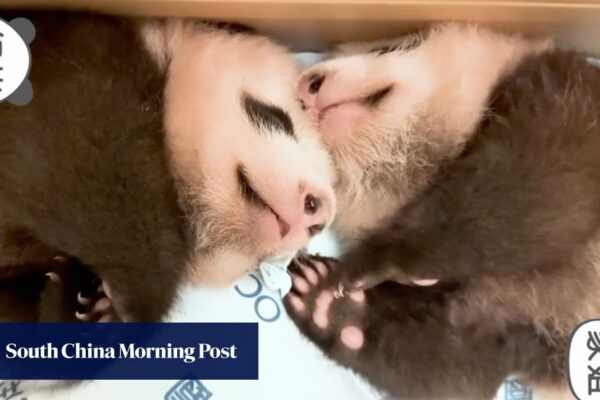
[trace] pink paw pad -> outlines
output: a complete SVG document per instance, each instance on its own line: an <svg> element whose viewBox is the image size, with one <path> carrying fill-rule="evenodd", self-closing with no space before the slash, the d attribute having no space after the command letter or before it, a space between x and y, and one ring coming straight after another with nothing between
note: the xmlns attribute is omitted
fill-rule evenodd
<svg viewBox="0 0 600 400"><path fill-rule="evenodd" d="M315 263L317 270L322 277L326 277L328 274L328 270L326 266L322 263L321 262L317 262Z"/></svg>
<svg viewBox="0 0 600 400"><path fill-rule="evenodd" d="M364 288L365 284L366 286L366 281L362 280L358 280L354 283L353 287L356 288L361 289L359 288Z"/></svg>
<svg viewBox="0 0 600 400"><path fill-rule="evenodd" d="M298 290L300 293L304 294L308 292L309 290L309 286L306 280L296 275L296 276L293 277L293 284L294 288Z"/></svg>
<svg viewBox="0 0 600 400"><path fill-rule="evenodd" d="M343 344L348 348L352 350L358 350L363 347L364 341L364 335L361 329L355 326L347 326L342 329L340 333L340 338Z"/></svg>
<svg viewBox="0 0 600 400"><path fill-rule="evenodd" d="M305 305L299 297L293 294L288 294L289 298L288 299L290 303L297 313L298 312L302 312L306 309Z"/></svg>
<svg viewBox="0 0 600 400"><path fill-rule="evenodd" d="M365 301L365 295L364 291L360 290L358 291L353 291L348 293L348 296L354 301L358 303L364 303Z"/></svg>
<svg viewBox="0 0 600 400"><path fill-rule="evenodd" d="M413 280L413 283L418 286L432 286L438 283L440 281L437 279L417 279Z"/></svg>
<svg viewBox="0 0 600 400"><path fill-rule="evenodd" d="M334 297L332 291L325 291L320 294L315 303L316 305L315 310L313 314L313 321L319 328L324 329L328 326L328 314L329 308L332 302Z"/></svg>
<svg viewBox="0 0 600 400"><path fill-rule="evenodd" d="M107 298L111 299L112 301L112 290L108 284L107 285L106 281L103 281L101 286L101 290L103 291Z"/></svg>
<svg viewBox="0 0 600 400"><path fill-rule="evenodd" d="M103 297L97 301L94 307L94 311L99 312L105 312L109 310L111 308L112 304L111 300L107 297Z"/></svg>
<svg viewBox="0 0 600 400"><path fill-rule="evenodd" d="M315 310L313 314L313 321L318 328L325 329L328 325L328 317L326 314L320 313Z"/></svg>
<svg viewBox="0 0 600 400"><path fill-rule="evenodd" d="M103 316L97 321L100 323L102 323L115 322L115 321L111 315L109 314Z"/></svg>
<svg viewBox="0 0 600 400"><path fill-rule="evenodd" d="M311 268L307 267L303 267L302 269L304 274L306 278L310 284L315 285L317 284L319 279L316 272Z"/></svg>

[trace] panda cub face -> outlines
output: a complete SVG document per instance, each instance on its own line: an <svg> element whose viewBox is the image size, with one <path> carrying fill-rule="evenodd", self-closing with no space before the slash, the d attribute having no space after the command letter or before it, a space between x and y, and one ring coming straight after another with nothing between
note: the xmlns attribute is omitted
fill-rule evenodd
<svg viewBox="0 0 600 400"><path fill-rule="evenodd" d="M336 188L338 211L335 225L344 240L359 239L365 231L378 225L423 188L444 159L455 156L484 116L489 94L501 77L508 73L524 56L548 49L550 42L500 34L474 26L455 24L442 24L395 40L343 45L333 53L331 59L318 64L304 72L297 87L299 97L307 113L317 125L327 146L331 150L339 175Z"/></svg>
<svg viewBox="0 0 600 400"><path fill-rule="evenodd" d="M300 73L297 66L286 50L260 36L241 34L234 35L208 26L178 22L161 28L149 27L144 33L150 51L167 67L166 108L165 113L167 145L171 154L171 162L180 187L183 201L195 240L195 253L192 261L199 281L217 284L226 284L265 260L294 253L332 222L336 207L333 188L334 174L330 160L319 135L301 109L296 99L295 86Z"/></svg>

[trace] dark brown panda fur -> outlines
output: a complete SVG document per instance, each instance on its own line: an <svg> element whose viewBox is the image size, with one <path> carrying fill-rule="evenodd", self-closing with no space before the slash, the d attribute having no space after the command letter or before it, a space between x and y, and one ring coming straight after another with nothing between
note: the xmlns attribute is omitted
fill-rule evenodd
<svg viewBox="0 0 600 400"><path fill-rule="evenodd" d="M599 241L600 211L600 69L590 65L581 54L553 51L526 58L490 95L488 113L458 158L444 163L430 187L410 201L385 224L347 252L315 291L300 296L309 309L301 314L287 301L288 311L303 332L330 357L366 377L369 382L399 398L422 399L490 399L508 374L520 375L533 385L565 389L566 385L566 352L570 332L582 320L600 316L600 302L580 303L580 297L597 298L599 257L589 248ZM326 330L317 328L311 318L315 298L323 288L354 287L359 279L366 281L366 302L363 310L347 298L333 302L329 312L330 323ZM363 347L353 352L340 342L340 328L350 325L360 327L365 335ZM419 287L411 285L412 279L439 279L437 286ZM516 288L529 286L520 296Z"/></svg>
<svg viewBox="0 0 600 400"><path fill-rule="evenodd" d="M133 321L158 321L165 315L175 298L178 285L185 273L187 244L184 220L177 204L176 191L168 166L164 146L162 95L166 77L144 48L136 21L82 13L4 11L1 18L26 17L32 21L37 31L31 46L32 65L29 76L34 92L33 101L21 107L4 102L0 106L0 233L4 252L0 256L0 277L25 265L40 264L48 268L48 259L56 251L74 258L111 285L118 313ZM34 288L41 288L39 272L31 278L31 286L13 273L13 278L2 284L0 314L6 320L31 320L31 308L20 317L15 299L23 294L27 299L37 299ZM10 232L20 232L31 240L25 243Z"/></svg>

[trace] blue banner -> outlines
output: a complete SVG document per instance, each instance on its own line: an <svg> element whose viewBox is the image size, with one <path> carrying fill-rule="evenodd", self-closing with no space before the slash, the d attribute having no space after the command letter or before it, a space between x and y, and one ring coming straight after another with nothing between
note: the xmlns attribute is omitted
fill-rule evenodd
<svg viewBox="0 0 600 400"><path fill-rule="evenodd" d="M252 323L26 323L1 323L0 328L0 380L47 379L69 380L106 379L182 379L189 376L199 379L239 379L258 380L258 323Z"/></svg>

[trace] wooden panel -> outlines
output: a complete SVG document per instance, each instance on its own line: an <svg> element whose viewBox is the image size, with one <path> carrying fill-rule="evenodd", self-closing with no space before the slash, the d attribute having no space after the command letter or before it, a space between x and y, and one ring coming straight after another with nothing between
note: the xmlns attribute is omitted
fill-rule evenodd
<svg viewBox="0 0 600 400"><path fill-rule="evenodd" d="M0 0L1 6L24 6L47 7L56 6L83 9L91 9L105 12L134 15L189 16L243 22L280 39L298 49L311 50L344 40L369 39L399 34L411 27L431 21L449 20L462 21L475 21L511 29L523 29L533 32L561 31L573 27L600 25L600 0L533 0L525 1L503 0L374 0L370 1L346 0L126 0Z"/></svg>

